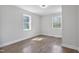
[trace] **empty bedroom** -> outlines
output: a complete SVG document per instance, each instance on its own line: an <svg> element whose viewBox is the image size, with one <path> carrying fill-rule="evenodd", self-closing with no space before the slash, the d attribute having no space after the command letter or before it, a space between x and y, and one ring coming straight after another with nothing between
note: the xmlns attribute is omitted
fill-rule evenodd
<svg viewBox="0 0 79 59"><path fill-rule="evenodd" d="M0 53L78 53L79 49L78 47L79 47L78 41L79 41L78 39L79 37L78 38L79 33L78 28L79 30L78 23L79 21L78 20L79 16L78 18L79 12L79 6L71 5L0 5Z"/></svg>

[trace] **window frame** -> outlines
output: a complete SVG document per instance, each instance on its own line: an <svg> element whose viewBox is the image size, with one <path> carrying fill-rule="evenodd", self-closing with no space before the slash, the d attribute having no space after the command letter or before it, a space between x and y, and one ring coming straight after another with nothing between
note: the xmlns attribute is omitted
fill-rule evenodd
<svg viewBox="0 0 79 59"><path fill-rule="evenodd" d="M60 15L55 15L53 16L52 17L52 27L54 29L62 29L62 16ZM56 16L61 17L60 23L61 23L60 27L54 27L53 24L53 20L54 18L53 17L56 17Z"/></svg>
<svg viewBox="0 0 79 59"><path fill-rule="evenodd" d="M31 16L26 14L23 14L23 30L26 31L30 31L31 29ZM25 16L29 17L29 22L24 22L24 18ZM29 23L29 29L25 29L24 26L25 28L24 24L27 23Z"/></svg>

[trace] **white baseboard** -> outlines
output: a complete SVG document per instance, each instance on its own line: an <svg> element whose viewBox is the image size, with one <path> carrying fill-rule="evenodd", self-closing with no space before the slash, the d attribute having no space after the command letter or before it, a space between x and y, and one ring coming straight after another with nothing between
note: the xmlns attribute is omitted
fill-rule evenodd
<svg viewBox="0 0 79 59"><path fill-rule="evenodd" d="M55 37L60 38L62 38L62 36L57 35L53 35L45 34L41 34L43 35Z"/></svg>
<svg viewBox="0 0 79 59"><path fill-rule="evenodd" d="M16 40L5 43L0 45L0 48L13 44L19 42L23 40L30 39L28 38L24 37L26 38L21 38ZM30 38L37 36L42 34L39 34L31 37Z"/></svg>
<svg viewBox="0 0 79 59"><path fill-rule="evenodd" d="M0 44L0 48L13 44L19 42L23 40L25 40L25 38L20 39L9 42L5 43L1 45Z"/></svg>
<svg viewBox="0 0 79 59"><path fill-rule="evenodd" d="M62 44L63 47L65 47L73 49L78 50L77 46L72 45L68 44Z"/></svg>
<svg viewBox="0 0 79 59"><path fill-rule="evenodd" d="M30 38L25 38L27 37L16 40L9 42L5 43L1 45L0 44L0 48L13 44L19 42L23 40L29 39ZM38 36L37 34L36 36L29 37L32 38Z"/></svg>

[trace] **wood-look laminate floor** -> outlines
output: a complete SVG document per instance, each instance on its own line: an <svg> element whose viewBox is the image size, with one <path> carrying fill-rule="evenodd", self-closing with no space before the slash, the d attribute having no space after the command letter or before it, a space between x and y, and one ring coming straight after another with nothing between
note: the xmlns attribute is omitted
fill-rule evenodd
<svg viewBox="0 0 79 59"><path fill-rule="evenodd" d="M1 48L0 47L0 52L5 53L77 53L77 51L73 49L71 49L64 47L61 46L62 42L62 39L60 38L51 37L47 36L38 36L36 37L22 41L8 46Z"/></svg>

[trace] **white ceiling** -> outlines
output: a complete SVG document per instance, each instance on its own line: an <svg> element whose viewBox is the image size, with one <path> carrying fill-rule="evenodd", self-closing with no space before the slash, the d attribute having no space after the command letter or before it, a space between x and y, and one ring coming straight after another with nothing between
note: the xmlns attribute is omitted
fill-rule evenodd
<svg viewBox="0 0 79 59"><path fill-rule="evenodd" d="M61 13L62 11L62 9L60 5L48 5L48 7L46 8L41 8L40 5L19 5L18 7L22 8L23 9L31 12L39 15L47 15L55 13Z"/></svg>

